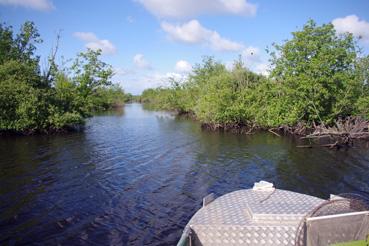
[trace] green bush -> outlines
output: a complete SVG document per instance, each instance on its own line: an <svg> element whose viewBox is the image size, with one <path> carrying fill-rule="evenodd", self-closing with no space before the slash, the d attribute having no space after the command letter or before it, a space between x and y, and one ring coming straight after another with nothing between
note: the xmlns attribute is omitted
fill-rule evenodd
<svg viewBox="0 0 369 246"><path fill-rule="evenodd" d="M302 123L306 125L319 124L331 124L339 118L350 116L363 116L369 118L369 65L369 57L360 57L356 43L351 34L337 35L332 24L316 25L315 21L309 20L300 31L292 32L292 38L281 45L274 45L275 50L271 54L271 60L273 69L269 78L256 74L245 68L240 58L235 62L233 70L229 72L224 65L210 57L205 57L202 63L196 66L186 81L182 82L173 81L170 87L145 90L141 97L142 101L151 103L157 108L175 110L182 112L193 113L201 122L216 125L256 125L261 127L270 128L286 125L293 126Z"/></svg>
<svg viewBox="0 0 369 246"><path fill-rule="evenodd" d="M119 87L111 84L110 80L113 74L111 66L103 62L99 58L102 52L98 51L88 50L79 54L70 69L59 69L54 60L55 56L49 59L49 69L44 73L40 73L39 62L39 57L35 55L36 45L41 42L37 29L32 22L26 22L17 35L13 33L12 27L0 24L0 132L16 132L20 133L49 132L49 130L57 130L83 124L85 118L91 115L93 111L100 110L123 104L125 100L124 91ZM65 71L71 71L70 75Z"/></svg>

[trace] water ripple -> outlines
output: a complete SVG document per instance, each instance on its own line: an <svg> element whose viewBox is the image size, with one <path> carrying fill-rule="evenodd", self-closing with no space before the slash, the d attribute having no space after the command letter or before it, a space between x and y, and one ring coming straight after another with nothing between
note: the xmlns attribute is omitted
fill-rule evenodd
<svg viewBox="0 0 369 246"><path fill-rule="evenodd" d="M274 182L277 187L310 194L325 198L331 193L356 192L369 193L369 148L354 148L349 150L335 151L324 149L298 149L294 140L290 138L280 138L271 134L261 133L250 136L202 131L197 122L174 117L168 113L147 111L137 104L125 105L124 111L95 116L88 121L85 132L65 135L1 138L0 146L0 244L30 245L35 244L86 245L173 245L179 239L182 229L201 204L201 198L211 192L221 195L242 188L250 188L254 182L263 179Z"/></svg>

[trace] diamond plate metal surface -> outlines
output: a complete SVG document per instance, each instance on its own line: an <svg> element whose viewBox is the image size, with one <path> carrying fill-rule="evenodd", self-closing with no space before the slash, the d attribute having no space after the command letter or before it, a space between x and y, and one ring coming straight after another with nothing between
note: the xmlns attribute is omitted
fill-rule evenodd
<svg viewBox="0 0 369 246"><path fill-rule="evenodd" d="M239 226L219 225L215 226L193 225L191 227L194 233L194 237L195 245L293 245L295 240L296 228L292 226Z"/></svg>
<svg viewBox="0 0 369 246"><path fill-rule="evenodd" d="M249 189L250 190L241 190L230 193L218 198L208 205L200 209L192 218L188 224L192 231L192 237L195 245L294 245L296 230L301 219L310 211L324 201L323 199L288 191L277 189L273 191L257 191Z"/></svg>

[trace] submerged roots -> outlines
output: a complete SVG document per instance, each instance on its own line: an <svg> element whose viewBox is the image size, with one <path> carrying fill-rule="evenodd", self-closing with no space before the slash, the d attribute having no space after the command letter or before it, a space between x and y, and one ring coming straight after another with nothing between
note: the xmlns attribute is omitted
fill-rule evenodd
<svg viewBox="0 0 369 246"><path fill-rule="evenodd" d="M302 148L309 148L313 147L313 144L324 147L335 148L348 147L353 146L355 140L369 140L369 121L363 119L359 117L350 117L338 120L331 126L327 126L323 124L319 125L314 124L310 127L303 123L300 123L295 126L286 126L286 125L275 128L263 128L253 124L245 125L247 124L225 124L203 123L202 128L207 130L216 131L224 131L245 134L251 134L258 130L266 130L276 136L289 135L297 136L301 139L309 140L309 144L296 146Z"/></svg>

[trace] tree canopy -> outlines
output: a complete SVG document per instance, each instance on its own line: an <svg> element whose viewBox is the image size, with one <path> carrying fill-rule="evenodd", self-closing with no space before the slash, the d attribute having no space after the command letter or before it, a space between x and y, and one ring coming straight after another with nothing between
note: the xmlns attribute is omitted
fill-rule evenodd
<svg viewBox="0 0 369 246"><path fill-rule="evenodd" d="M105 109L124 102L125 98L124 91L118 86L112 86L111 79L113 74L112 67L100 60L101 51L88 50L79 54L69 69L60 69L55 62L55 54L49 58L49 67L46 73L40 72L39 57L36 53L36 45L42 42L36 26L31 22L26 22L21 27L19 33L15 34L12 27L0 23L0 132L8 132L27 133L56 131L84 123L84 118L89 116L94 110Z"/></svg>

